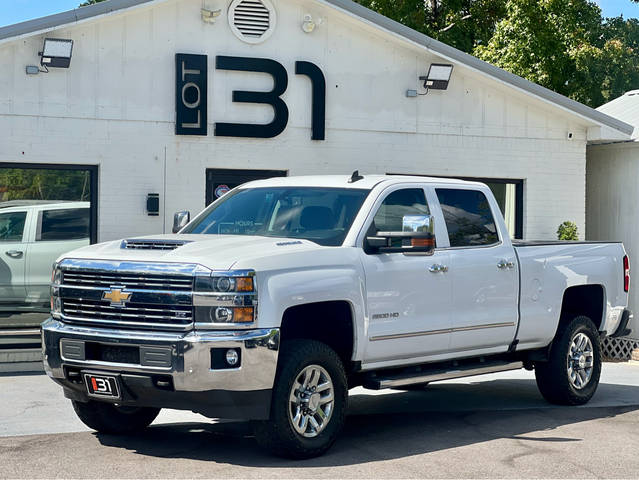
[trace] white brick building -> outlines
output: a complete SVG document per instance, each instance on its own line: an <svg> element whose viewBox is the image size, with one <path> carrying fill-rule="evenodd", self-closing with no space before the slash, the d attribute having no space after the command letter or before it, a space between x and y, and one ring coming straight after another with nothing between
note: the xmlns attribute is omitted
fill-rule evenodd
<svg viewBox="0 0 639 480"><path fill-rule="evenodd" d="M276 0L268 16L268 35L240 39L231 26L238 2L227 0L110 0L100 4L0 29L0 169L18 164L98 166L97 224L99 240L171 230L172 212L183 209L199 211L220 183L234 184L223 169L280 171L289 175L320 173L401 173L493 179L512 229L526 238L554 238L557 227L563 220L574 220L583 234L585 222L586 143L627 139L633 127L471 57L346 0ZM270 74L215 68L217 56L240 57L241 64L256 58L275 60L287 71L288 86L281 97L290 112L285 130L270 139L215 135L215 122L269 124L275 114L270 106L232 101L233 90L269 91L275 82ZM207 135L176 135L176 106L180 101L177 54L207 55ZM296 62L313 62L325 76L325 140L311 140L312 97L310 76L295 73ZM70 68L49 68L49 73L26 75L26 65L40 65L44 38L73 39L73 50ZM424 93L419 76L426 75L432 63L454 65L447 90L430 90L427 95L407 97L407 89ZM147 193L160 193L160 216L148 216L145 209ZM204 22L202 9L218 14L214 23ZM309 34L302 27L310 19L316 26ZM194 95L182 101L195 105Z"/></svg>

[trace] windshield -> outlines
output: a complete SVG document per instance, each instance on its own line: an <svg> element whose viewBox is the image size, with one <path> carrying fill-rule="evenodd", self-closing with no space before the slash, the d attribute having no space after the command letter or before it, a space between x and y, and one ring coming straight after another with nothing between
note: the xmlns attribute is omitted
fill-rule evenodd
<svg viewBox="0 0 639 480"><path fill-rule="evenodd" d="M250 235L306 239L325 246L336 246L341 245L353 221L369 191L360 189L322 188L300 187L296 188L284 187L260 188L240 189L228 194L212 206L198 219L184 229L180 233Z"/></svg>

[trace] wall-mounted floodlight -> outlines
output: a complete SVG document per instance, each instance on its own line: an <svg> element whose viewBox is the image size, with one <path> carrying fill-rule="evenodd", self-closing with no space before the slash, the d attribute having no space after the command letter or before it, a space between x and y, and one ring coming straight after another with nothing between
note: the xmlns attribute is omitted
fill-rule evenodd
<svg viewBox="0 0 639 480"><path fill-rule="evenodd" d="M453 65L447 64L438 64L434 63L430 65L429 71L427 76L420 76L419 79L424 81L423 87L427 90L433 89L436 90L446 90L450 79L453 68Z"/></svg>
<svg viewBox="0 0 639 480"><path fill-rule="evenodd" d="M67 39L61 39L45 38L42 52L40 52L41 58L41 65L46 67L65 68L69 68L72 54L73 44L73 40Z"/></svg>

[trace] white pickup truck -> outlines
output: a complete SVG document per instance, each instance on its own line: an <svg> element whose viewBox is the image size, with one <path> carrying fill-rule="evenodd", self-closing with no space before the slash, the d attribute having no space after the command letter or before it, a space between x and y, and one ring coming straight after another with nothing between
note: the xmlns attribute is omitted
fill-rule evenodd
<svg viewBox="0 0 639 480"><path fill-rule="evenodd" d="M192 410L210 417L253 420L257 441L279 455L302 458L320 455L332 445L344 423L349 389L361 385L369 389L423 387L427 382L522 368L534 370L541 394L552 403L573 405L586 403L596 391L601 370L600 337L628 335L629 264L622 243L554 242L511 242L497 203L486 185L456 180L401 176L359 176L356 171L352 176L292 177L255 181L233 189L189 222L187 212L176 213L176 234L124 239L78 249L58 259L52 275L51 317L42 326L45 370L61 386L83 423L98 431L123 434L149 426L162 407Z"/></svg>

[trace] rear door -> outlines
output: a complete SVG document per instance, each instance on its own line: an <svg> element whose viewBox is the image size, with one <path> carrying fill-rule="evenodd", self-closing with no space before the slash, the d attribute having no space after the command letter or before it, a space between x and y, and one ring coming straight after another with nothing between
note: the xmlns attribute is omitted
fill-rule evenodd
<svg viewBox="0 0 639 480"><path fill-rule="evenodd" d="M0 307L5 311L24 303L26 295L25 279L26 244L28 212L26 209L18 211L4 212L0 209Z"/></svg>
<svg viewBox="0 0 639 480"><path fill-rule="evenodd" d="M90 230L90 217L88 204L86 207L76 207L41 209L37 214L34 241L29 243L27 250L27 261L26 280L28 301L37 304L47 304L49 296L49 287L53 262L61 255L75 249L89 244Z"/></svg>
<svg viewBox="0 0 639 480"><path fill-rule="evenodd" d="M518 290L519 280L518 263L497 204L487 188L483 190L452 186L435 189L445 222L449 241L450 270L452 285L452 322L451 351L463 351L476 350L497 351L506 350L515 337L518 319Z"/></svg>

